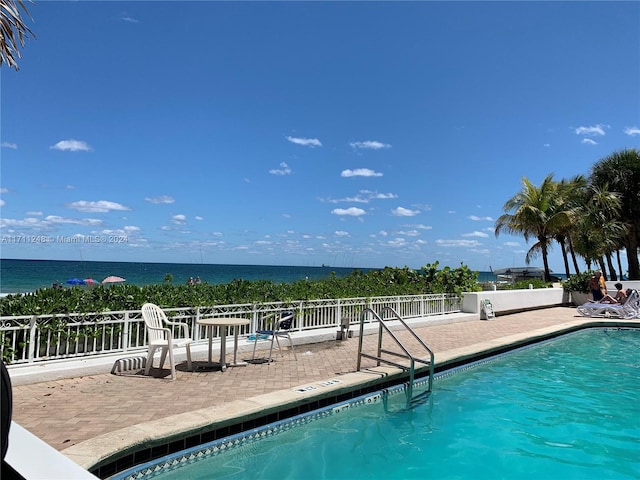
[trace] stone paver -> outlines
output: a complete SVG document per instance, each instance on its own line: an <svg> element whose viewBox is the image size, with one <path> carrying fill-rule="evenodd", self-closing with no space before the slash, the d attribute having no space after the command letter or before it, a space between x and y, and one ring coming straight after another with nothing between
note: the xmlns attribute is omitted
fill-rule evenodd
<svg viewBox="0 0 640 480"><path fill-rule="evenodd" d="M59 451L89 439L130 426L204 408L216 406L278 390L289 389L355 371L358 343L358 338L345 341L334 341L297 347L297 362L288 351L283 357L273 354L276 361L270 364L251 364L245 367L230 368L226 371L188 372L185 363L178 365L177 380L171 381L167 370L152 370L152 376L99 374L69 379L13 386L13 420ZM417 328L417 332L436 354L436 364L450 351L455 351L519 334L527 334L543 328L556 327L569 322L582 321L573 308L559 307L497 317L490 321L475 320L438 324ZM376 335L367 335L364 346L375 348Z"/></svg>

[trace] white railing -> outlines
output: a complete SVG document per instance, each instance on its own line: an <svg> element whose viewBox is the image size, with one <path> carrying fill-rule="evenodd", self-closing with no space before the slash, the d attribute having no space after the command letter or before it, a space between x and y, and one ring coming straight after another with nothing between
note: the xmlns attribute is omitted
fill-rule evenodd
<svg viewBox="0 0 640 480"><path fill-rule="evenodd" d="M41 362L49 360L119 353L146 348L146 331L140 310L90 313L0 317L0 355L8 364L19 364ZM299 331L342 326L346 323L357 323L361 312L368 307L378 311L387 306L392 307L405 319L460 312L462 303L460 296L449 294L418 295L314 300L252 304L222 305L206 307L190 307L165 309L166 314L174 319L188 323L194 340L206 342L206 333L195 324L199 318L217 316L232 316L248 318L252 321L248 327L241 327L240 335L249 335L265 327L271 315L286 310L295 310L297 314L294 329ZM213 332L218 337L220 332Z"/></svg>

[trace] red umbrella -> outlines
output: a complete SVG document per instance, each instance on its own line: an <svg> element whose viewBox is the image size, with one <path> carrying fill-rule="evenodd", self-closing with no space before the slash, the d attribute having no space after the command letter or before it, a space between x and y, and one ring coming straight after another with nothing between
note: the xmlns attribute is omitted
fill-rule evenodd
<svg viewBox="0 0 640 480"><path fill-rule="evenodd" d="M116 276L109 276L103 280L102 283L102 284L111 283L115 283L127 281L124 278Z"/></svg>
<svg viewBox="0 0 640 480"><path fill-rule="evenodd" d="M86 278L88 279L84 279L85 284L93 284L97 283L94 279L90 278Z"/></svg>

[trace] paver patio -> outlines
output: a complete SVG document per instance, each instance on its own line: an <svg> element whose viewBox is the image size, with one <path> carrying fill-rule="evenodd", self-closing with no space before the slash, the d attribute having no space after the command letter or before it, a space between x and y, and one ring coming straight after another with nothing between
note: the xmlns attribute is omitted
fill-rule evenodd
<svg viewBox="0 0 640 480"><path fill-rule="evenodd" d="M290 389L355 371L357 358L358 338L354 338L344 341L334 341L296 346L297 362L288 351L282 356L274 354L275 361L270 364L250 364L245 367L229 368L225 371L191 372L186 370L186 362L178 365L177 380L171 382L168 367L162 371L156 368L149 377L138 374L115 375L107 373L38 383L13 385L13 420L55 448L60 451L110 432L173 415L221 405L278 390ZM514 336L537 336L541 329L551 330L584 323L589 320L579 316L574 308L558 307L501 316L489 321L471 320L435 324L414 329L435 353L436 363L448 357L457 356L460 351L475 352L483 351L487 346L513 343ZM368 335L363 338L366 347L375 349L376 335ZM195 356L195 361L206 361L206 351ZM400 338L407 341L403 333Z"/></svg>

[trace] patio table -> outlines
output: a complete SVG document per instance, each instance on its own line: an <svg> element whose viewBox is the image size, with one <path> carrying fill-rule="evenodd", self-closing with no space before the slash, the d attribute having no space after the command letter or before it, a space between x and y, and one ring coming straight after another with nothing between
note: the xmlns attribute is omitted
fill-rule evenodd
<svg viewBox="0 0 640 480"><path fill-rule="evenodd" d="M213 331L213 327L220 327L221 331L220 336L221 340L220 353L220 359L218 365L223 373L228 366L247 366L246 362L237 362L238 338L238 327L250 324L250 320L236 317L210 317L206 318L202 318L196 321L197 324L207 328L207 333L209 341L208 356L208 367L216 366L212 359ZM231 326L234 330L233 363L226 364L226 341L227 329Z"/></svg>

